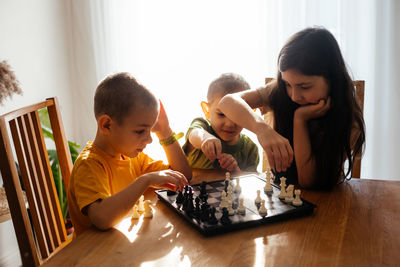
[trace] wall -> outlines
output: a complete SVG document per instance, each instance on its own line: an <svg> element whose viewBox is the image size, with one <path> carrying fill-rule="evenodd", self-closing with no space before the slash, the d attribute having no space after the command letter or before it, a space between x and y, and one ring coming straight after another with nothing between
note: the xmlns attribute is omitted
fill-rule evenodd
<svg viewBox="0 0 400 267"><path fill-rule="evenodd" d="M0 114L10 111L22 106L39 102L48 97L57 96L59 100L62 115L67 137L71 136L73 122L72 115L68 112L72 107L72 101L70 92L69 61L66 29L65 1L42 0L38 1L8 0L1 0L0 5L0 60L7 60L12 67L19 81L24 94L22 96L16 95L6 101L0 108ZM11 220L0 224L0 266L16 266L20 265L19 253Z"/></svg>

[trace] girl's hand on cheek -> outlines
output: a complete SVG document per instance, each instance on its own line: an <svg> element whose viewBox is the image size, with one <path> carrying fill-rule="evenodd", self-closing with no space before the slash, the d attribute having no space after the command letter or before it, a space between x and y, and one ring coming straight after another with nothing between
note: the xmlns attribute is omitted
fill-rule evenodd
<svg viewBox="0 0 400 267"><path fill-rule="evenodd" d="M314 104L311 104L297 108L295 112L294 118L297 119L304 121L307 121L311 119L318 118L324 116L331 106L331 100L330 96L327 100L323 99L320 99L318 103Z"/></svg>

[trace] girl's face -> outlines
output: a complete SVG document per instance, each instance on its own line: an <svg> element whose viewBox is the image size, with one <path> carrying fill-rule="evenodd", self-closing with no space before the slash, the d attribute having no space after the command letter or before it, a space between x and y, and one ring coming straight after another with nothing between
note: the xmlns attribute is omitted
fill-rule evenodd
<svg viewBox="0 0 400 267"><path fill-rule="evenodd" d="M302 106L318 103L321 99L327 100L329 96L329 90L330 88L327 80L322 76L311 76L302 74L301 72L295 69L288 69L288 70L281 72L282 79L286 86L286 91L291 100L296 103Z"/></svg>

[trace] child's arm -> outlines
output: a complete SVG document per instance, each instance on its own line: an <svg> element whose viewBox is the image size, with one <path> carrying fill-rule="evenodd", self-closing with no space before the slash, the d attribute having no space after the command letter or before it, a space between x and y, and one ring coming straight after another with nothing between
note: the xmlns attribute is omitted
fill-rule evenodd
<svg viewBox="0 0 400 267"><path fill-rule="evenodd" d="M192 170L182 149L179 142L175 141L172 143L167 145L163 145L163 148L166 154L168 162L172 169L180 172L184 174L189 181L192 176ZM160 100L160 111L157 122L152 129L153 132L155 132L159 140L165 140L172 136L173 132L170 127L167 115Z"/></svg>
<svg viewBox="0 0 400 267"><path fill-rule="evenodd" d="M231 172L236 171L240 171L240 169L236 160L231 154L223 153L222 152L219 158L218 157L219 163L221 168L225 169Z"/></svg>
<svg viewBox="0 0 400 267"><path fill-rule="evenodd" d="M262 106L261 96L257 90L248 90L246 91L227 95L222 98L219 103L218 106L225 115L237 124L255 133L260 143L267 155L270 166L279 172L284 171L290 166L293 159L293 151L288 140L280 135L265 122L262 117L253 111L252 108L257 108Z"/></svg>
<svg viewBox="0 0 400 267"><path fill-rule="evenodd" d="M202 150L202 151L211 162L213 162L220 157L222 149L221 141L213 135L209 133L205 130L200 128L196 128L192 130L191 129L188 139L190 143L194 148Z"/></svg>
<svg viewBox="0 0 400 267"><path fill-rule="evenodd" d="M300 107L295 111L293 123L293 143L296 162L296 166L298 174L298 181L300 186L305 188L313 186L315 184L316 176L316 167L315 158L311 150L311 145L307 123L311 119L323 116L327 112L330 107L331 100L330 98L326 101L321 99L317 104Z"/></svg>
<svg viewBox="0 0 400 267"><path fill-rule="evenodd" d="M101 230L106 230L112 227L122 220L129 212L138 199L149 186L157 186L161 187L167 183L171 183L181 188L188 183L184 175L178 172L171 170L165 170L163 171L147 173L139 177L123 190L113 195L102 200L97 201L91 204L87 208L87 213L92 223Z"/></svg>

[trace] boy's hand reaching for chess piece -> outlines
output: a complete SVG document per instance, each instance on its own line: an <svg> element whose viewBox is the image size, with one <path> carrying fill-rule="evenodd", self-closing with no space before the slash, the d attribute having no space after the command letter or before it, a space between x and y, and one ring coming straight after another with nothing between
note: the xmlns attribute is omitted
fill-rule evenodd
<svg viewBox="0 0 400 267"><path fill-rule="evenodd" d="M229 154L225 153L221 153L218 159L219 163L221 168L225 169L231 172L236 171L240 171L240 169L237 162L233 156Z"/></svg>

